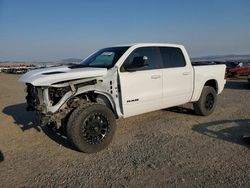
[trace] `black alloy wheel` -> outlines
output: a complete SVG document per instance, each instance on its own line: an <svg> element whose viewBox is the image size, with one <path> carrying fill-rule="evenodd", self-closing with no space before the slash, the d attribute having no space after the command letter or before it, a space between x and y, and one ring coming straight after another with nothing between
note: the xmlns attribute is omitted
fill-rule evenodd
<svg viewBox="0 0 250 188"><path fill-rule="evenodd" d="M106 106L101 104L95 103L85 103L80 106L73 111L68 120L67 125L67 135L70 142L79 150L86 153L94 153L104 149L110 144L114 135L116 128L116 123L115 116L112 110Z"/></svg>
<svg viewBox="0 0 250 188"><path fill-rule="evenodd" d="M208 111L212 109L214 105L214 97L212 93L210 93L206 96L205 107Z"/></svg>
<svg viewBox="0 0 250 188"><path fill-rule="evenodd" d="M94 113L96 114L90 114L85 120L82 125L82 135L86 142L90 144L99 144L104 140L110 129L108 120L103 114L99 113Z"/></svg>
<svg viewBox="0 0 250 188"><path fill-rule="evenodd" d="M216 105L217 98L217 94L216 89L210 86L204 86L203 90L202 91L201 95L198 101L197 101L193 104L195 113L199 115L206 116L211 114L214 110Z"/></svg>

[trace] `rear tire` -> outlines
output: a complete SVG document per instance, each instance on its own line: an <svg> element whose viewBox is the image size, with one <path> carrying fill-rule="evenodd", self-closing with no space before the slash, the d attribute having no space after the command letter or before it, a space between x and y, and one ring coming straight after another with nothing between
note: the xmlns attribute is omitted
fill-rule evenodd
<svg viewBox="0 0 250 188"><path fill-rule="evenodd" d="M217 94L214 88L209 86L204 86L199 100L193 104L195 113L199 115L206 116L210 115L214 110L216 105L217 98Z"/></svg>
<svg viewBox="0 0 250 188"><path fill-rule="evenodd" d="M77 149L83 152L88 153L94 153L99 151L107 147L111 142L115 132L116 128L116 123L115 118L113 113L110 109L103 105L94 103L87 103L82 105L73 111L69 118L67 126L67 134L69 139Z"/></svg>

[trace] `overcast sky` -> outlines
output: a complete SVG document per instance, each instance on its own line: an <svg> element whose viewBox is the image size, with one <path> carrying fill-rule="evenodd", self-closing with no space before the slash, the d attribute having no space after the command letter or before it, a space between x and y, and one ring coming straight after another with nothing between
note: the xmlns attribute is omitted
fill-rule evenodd
<svg viewBox="0 0 250 188"><path fill-rule="evenodd" d="M7 60L45 61L56 60L73 57L78 58L84 58L94 50L107 46L140 42L148 42L177 43L184 44L192 57L196 57L210 55L235 54L250 54L250 0L189 0L185 1L181 0L170 1L166 0L140 0L107 0L103 1L99 0L79 1L53 0L0 0L0 61Z"/></svg>

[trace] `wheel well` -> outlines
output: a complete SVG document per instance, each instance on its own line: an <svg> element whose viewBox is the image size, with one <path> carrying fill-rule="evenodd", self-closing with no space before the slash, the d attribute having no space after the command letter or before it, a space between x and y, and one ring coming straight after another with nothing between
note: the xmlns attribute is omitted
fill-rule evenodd
<svg viewBox="0 0 250 188"><path fill-rule="evenodd" d="M100 104L102 104L109 108L114 112L114 110L110 101L106 96L101 94L97 94L97 96L95 98L95 102L96 102Z"/></svg>
<svg viewBox="0 0 250 188"><path fill-rule="evenodd" d="M83 93L76 96L73 98L77 98L81 101L85 101L98 103L104 105L110 109L115 115L115 110L112 104L111 103L111 102L107 96L97 93L96 93L93 91L88 91L90 92Z"/></svg>
<svg viewBox="0 0 250 188"><path fill-rule="evenodd" d="M208 80L205 84L204 86L208 86L213 87L216 91L218 94L218 88L217 81L213 79L214 80Z"/></svg>

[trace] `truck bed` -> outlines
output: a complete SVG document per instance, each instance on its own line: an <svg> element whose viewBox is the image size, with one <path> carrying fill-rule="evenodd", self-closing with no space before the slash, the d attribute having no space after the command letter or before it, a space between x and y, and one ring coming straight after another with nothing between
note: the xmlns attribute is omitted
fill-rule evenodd
<svg viewBox="0 0 250 188"><path fill-rule="evenodd" d="M193 92L192 101L197 101L199 98L206 81L209 80L215 80L217 83L217 93L220 94L224 88L224 85L226 81L225 78L225 74L222 74L223 71L225 73L226 68L225 64L211 64L205 65L207 64L203 64L201 65L195 65L193 66L194 84L194 88Z"/></svg>

